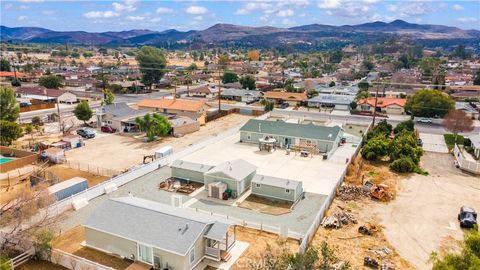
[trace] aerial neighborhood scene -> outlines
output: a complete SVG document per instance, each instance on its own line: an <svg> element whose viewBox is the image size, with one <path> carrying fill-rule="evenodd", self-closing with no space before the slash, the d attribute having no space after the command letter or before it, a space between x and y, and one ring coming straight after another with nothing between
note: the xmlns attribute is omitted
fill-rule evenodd
<svg viewBox="0 0 480 270"><path fill-rule="evenodd" d="M480 1L355 0L261 0L255 1L187 0L145 1L135 0L0 0L0 270L244 270L367 270L480 270L480 233L478 229L480 205Z"/></svg>

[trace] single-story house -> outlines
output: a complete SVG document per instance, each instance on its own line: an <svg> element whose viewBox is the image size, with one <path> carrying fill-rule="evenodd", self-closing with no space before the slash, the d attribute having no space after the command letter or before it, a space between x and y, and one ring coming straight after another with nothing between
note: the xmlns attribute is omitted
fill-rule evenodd
<svg viewBox="0 0 480 270"><path fill-rule="evenodd" d="M233 100L237 101L244 102L258 101L262 96L261 92L259 91L252 90L238 89L232 88L228 88L221 91L221 98L224 99Z"/></svg>
<svg viewBox="0 0 480 270"><path fill-rule="evenodd" d="M306 93L295 93L279 91L266 91L264 97L267 100L272 101L278 104L283 103L288 103L293 106L299 105L304 102L307 101L307 97Z"/></svg>
<svg viewBox="0 0 480 270"><path fill-rule="evenodd" d="M308 106L311 107L323 107L334 108L340 110L350 110L350 103L355 100L355 96L350 95L328 94L319 94L319 95L308 100Z"/></svg>
<svg viewBox="0 0 480 270"><path fill-rule="evenodd" d="M286 179L275 177L256 174L252 180L252 194L260 196L278 200L282 200L294 202L301 198L303 191L302 182Z"/></svg>
<svg viewBox="0 0 480 270"><path fill-rule="evenodd" d="M232 190L233 197L238 196L246 191L250 187L252 178L256 173L257 167L241 159L235 159L237 160L228 161L220 164L211 169L204 174L204 183L208 190L210 188L209 184L219 182L226 183L228 188Z"/></svg>
<svg viewBox="0 0 480 270"><path fill-rule="evenodd" d="M115 103L103 106L98 110L96 114L97 120L97 124L100 126L105 124L114 128L120 132L128 132L133 131L138 129L135 121L136 117L142 117L150 111L146 110L137 110L130 107L124 102L119 103Z"/></svg>
<svg viewBox="0 0 480 270"><path fill-rule="evenodd" d="M170 165L171 171L171 176L177 178L187 180L195 182L204 183L204 174L214 167L214 166L197 163L180 160L176 160Z"/></svg>
<svg viewBox="0 0 480 270"><path fill-rule="evenodd" d="M203 126L206 122L206 112L209 107L204 100L196 100L178 99L175 98L171 99L149 99L143 100L137 104L138 108L141 109L170 114L175 114L181 116L186 116L198 121Z"/></svg>
<svg viewBox="0 0 480 270"><path fill-rule="evenodd" d="M252 143L259 144L259 141L267 137L274 139L277 147L284 148L289 148L296 145L313 147L314 146L317 153L327 153L335 150L338 146L343 135L343 131L341 127L337 126L330 127L324 126L320 126L312 124L303 124L289 123L282 121L272 121L266 120L250 119L245 125L240 128L240 142Z"/></svg>
<svg viewBox="0 0 480 270"><path fill-rule="evenodd" d="M208 85L202 85L194 88L190 88L188 92L188 96L191 97L198 97L211 99L212 98L218 97L218 90L215 86L211 87Z"/></svg>
<svg viewBox="0 0 480 270"><path fill-rule="evenodd" d="M27 98L31 100L33 104L43 103L54 102L65 103L72 104L77 102L78 100L76 95L72 93L56 89L49 89L42 86L23 86L15 88L16 94L23 98Z"/></svg>
<svg viewBox="0 0 480 270"><path fill-rule="evenodd" d="M213 261L227 260L231 257L228 253L235 244L235 225L231 221L218 217L207 215L189 210L134 197L122 197L118 198L110 198L94 210L84 225L85 229L85 243L87 247L150 265L157 269L170 269L175 270L194 269L202 260Z"/></svg>
<svg viewBox="0 0 480 270"><path fill-rule="evenodd" d="M388 114L393 114L398 115L405 114L404 107L407 99L392 98L384 97L379 97L377 101L376 111ZM360 111L369 112L373 113L375 106L375 98L369 98L367 99L362 99L357 102L357 107Z"/></svg>
<svg viewBox="0 0 480 270"><path fill-rule="evenodd" d="M461 110L465 112L467 116L471 117L475 119L478 119L480 114L480 111L479 111L473 107L470 103L466 102L456 102L455 105L455 109L457 110Z"/></svg>

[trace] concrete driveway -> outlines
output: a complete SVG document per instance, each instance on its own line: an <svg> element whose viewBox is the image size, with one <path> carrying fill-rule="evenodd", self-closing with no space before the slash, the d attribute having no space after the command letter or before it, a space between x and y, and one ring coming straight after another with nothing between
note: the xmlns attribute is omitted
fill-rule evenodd
<svg viewBox="0 0 480 270"><path fill-rule="evenodd" d="M423 145L423 149L428 152L443 153L448 153L448 148L445 142L444 137L443 135L424 133L420 133L420 138L422 139Z"/></svg>
<svg viewBox="0 0 480 270"><path fill-rule="evenodd" d="M480 190L480 181L477 177L462 173L454 167L453 158L450 154L444 154L428 152L422 157L421 166L431 174L424 176L415 174L407 179L401 181L396 199L388 204L382 204L372 209L384 227L385 234L390 243L394 246L401 256L410 262L418 269L432 269L428 261L430 254L434 251L439 252L444 244L452 244L453 240L462 240L464 232L459 226L457 215L462 205L468 205L480 211L480 202L479 198Z"/></svg>

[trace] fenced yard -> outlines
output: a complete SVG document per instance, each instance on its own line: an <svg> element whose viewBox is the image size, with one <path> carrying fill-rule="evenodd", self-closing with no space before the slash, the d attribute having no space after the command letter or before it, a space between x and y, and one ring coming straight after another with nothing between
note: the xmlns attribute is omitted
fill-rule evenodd
<svg viewBox="0 0 480 270"><path fill-rule="evenodd" d="M459 146L455 144L453 151L455 158L458 163L458 165L461 169L469 172L475 174L480 174L480 162L478 162L472 159L468 159L465 155L469 155L469 153L463 153Z"/></svg>

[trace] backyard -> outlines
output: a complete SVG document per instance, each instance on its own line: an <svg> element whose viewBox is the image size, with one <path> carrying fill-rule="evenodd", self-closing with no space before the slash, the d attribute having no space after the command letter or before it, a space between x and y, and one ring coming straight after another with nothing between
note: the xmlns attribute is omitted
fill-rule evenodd
<svg viewBox="0 0 480 270"><path fill-rule="evenodd" d="M242 202L237 206L244 208L251 209L262 213L274 215L280 215L285 214L290 212L293 202L267 199L267 198L255 195L250 195Z"/></svg>
<svg viewBox="0 0 480 270"><path fill-rule="evenodd" d="M155 151L163 146L168 145L172 146L175 151L179 151L193 144L225 131L229 129L242 124L252 117L238 114L231 114L229 115L208 123L204 126L201 126L199 131L186 135L181 138L167 137L155 142L146 143L140 138L135 138L131 136L115 134L87 140L84 147L71 150L66 153L66 160L86 164L92 164L96 166L116 170L124 170L141 163L145 155L152 155Z"/></svg>

